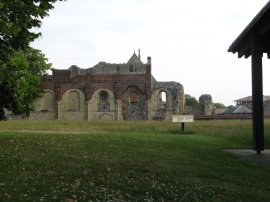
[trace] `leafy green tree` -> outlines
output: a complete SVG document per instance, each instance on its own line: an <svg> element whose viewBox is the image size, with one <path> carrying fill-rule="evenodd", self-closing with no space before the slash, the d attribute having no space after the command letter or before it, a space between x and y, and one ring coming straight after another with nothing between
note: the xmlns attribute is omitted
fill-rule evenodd
<svg viewBox="0 0 270 202"><path fill-rule="evenodd" d="M185 106L188 106L193 108L197 107L199 103L197 99L194 97L188 94L186 94L185 97Z"/></svg>
<svg viewBox="0 0 270 202"><path fill-rule="evenodd" d="M62 1L60 0L0 0L0 35L4 43L3 47L6 48L20 49L24 49L29 47L29 43L33 41L38 38L42 34L39 32L35 33L32 28L39 28L41 25L42 21L41 21L44 17L48 16L50 10L54 8L53 4L57 1Z"/></svg>
<svg viewBox="0 0 270 202"><path fill-rule="evenodd" d="M217 109L223 109L227 107L222 103L214 103L214 107Z"/></svg>
<svg viewBox="0 0 270 202"><path fill-rule="evenodd" d="M50 64L46 64L46 59L42 53L38 50L29 48L24 51L16 51L10 56L8 61L2 66L1 73L2 77L5 82L2 84L5 91L3 99L6 108L11 109L13 113L18 114L24 113L28 117L30 112L33 108L33 101L38 97L42 96L42 90L38 86L42 75L49 67L50 69Z"/></svg>
<svg viewBox="0 0 270 202"><path fill-rule="evenodd" d="M61 0L0 0L0 119L4 119L3 106L11 110L15 113L22 113L29 115L30 111L31 111L34 99L41 95L41 91L38 87L41 77L51 65L47 64L47 60L40 50L34 49L29 44L42 35L40 32L35 32L36 28L40 27L44 17L48 16L50 10L54 8L53 4L58 1L63 1Z"/></svg>

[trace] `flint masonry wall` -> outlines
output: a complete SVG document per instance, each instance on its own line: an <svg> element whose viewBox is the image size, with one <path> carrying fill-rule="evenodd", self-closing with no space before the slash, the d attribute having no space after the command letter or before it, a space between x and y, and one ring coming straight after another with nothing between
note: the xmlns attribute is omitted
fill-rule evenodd
<svg viewBox="0 0 270 202"><path fill-rule="evenodd" d="M30 117L32 119L48 119L71 120L167 120L171 119L171 114L179 114L183 113L184 105L184 90L182 85L176 82L157 82L151 74L151 58L149 58L147 63L143 64L138 56L134 53L128 62L124 64L111 64L102 62L92 68L86 69L81 69L76 66L72 66L68 69L64 70L59 70L53 69L53 74L44 76L40 87L45 90L44 97L36 101L36 106L35 110ZM162 101L161 92L166 95L166 102Z"/></svg>
<svg viewBox="0 0 270 202"><path fill-rule="evenodd" d="M214 113L214 109L212 100L212 96L209 94L204 94L199 97L199 107L202 115L212 115Z"/></svg>

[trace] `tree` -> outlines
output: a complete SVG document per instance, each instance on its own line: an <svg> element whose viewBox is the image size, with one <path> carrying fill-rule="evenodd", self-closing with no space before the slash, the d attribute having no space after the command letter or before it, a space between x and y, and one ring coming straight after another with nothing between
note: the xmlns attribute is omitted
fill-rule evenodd
<svg viewBox="0 0 270 202"><path fill-rule="evenodd" d="M199 103L197 99L195 97L191 96L188 94L186 94L185 97L185 106L188 106L193 108L197 107Z"/></svg>
<svg viewBox="0 0 270 202"><path fill-rule="evenodd" d="M38 97L42 96L42 90L38 86L42 75L51 65L46 63L47 60L42 53L38 50L30 48L24 51L16 51L10 56L8 61L2 66L1 73L4 82L2 83L5 94L3 99L6 108L11 109L13 113L18 114L24 113L28 117L30 112L33 108L33 101Z"/></svg>
<svg viewBox="0 0 270 202"><path fill-rule="evenodd" d="M4 107L13 111L13 113L22 113L29 115L33 105L34 100L41 95L41 91L38 87L41 77L51 65L47 63L47 60L40 50L34 49L29 44L42 35L40 32L33 32L34 28L39 28L42 22L41 20L48 15L49 10L54 9L53 4L58 1L63 1L61 0L0 0L0 119L4 119L3 110Z"/></svg>
<svg viewBox="0 0 270 202"><path fill-rule="evenodd" d="M214 103L214 107L217 109L223 109L227 107L222 103Z"/></svg>

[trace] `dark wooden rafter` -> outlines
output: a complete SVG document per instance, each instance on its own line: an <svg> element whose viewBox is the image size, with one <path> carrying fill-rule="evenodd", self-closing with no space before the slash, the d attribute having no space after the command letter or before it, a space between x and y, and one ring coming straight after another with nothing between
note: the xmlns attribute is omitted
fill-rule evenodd
<svg viewBox="0 0 270 202"><path fill-rule="evenodd" d="M238 58L242 58L244 55L246 59L246 56L248 56L251 50L250 44L245 44L241 47L244 47L239 51L238 52Z"/></svg>
<svg viewBox="0 0 270 202"><path fill-rule="evenodd" d="M261 52L264 53L270 53L270 38L268 39L262 39L263 43L261 45Z"/></svg>

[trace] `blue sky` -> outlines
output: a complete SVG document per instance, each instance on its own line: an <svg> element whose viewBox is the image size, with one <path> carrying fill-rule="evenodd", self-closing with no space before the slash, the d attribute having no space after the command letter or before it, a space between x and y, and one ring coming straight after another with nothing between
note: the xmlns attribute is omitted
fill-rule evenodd
<svg viewBox="0 0 270 202"><path fill-rule="evenodd" d="M53 68L62 69L68 68L74 64L82 68L89 68L101 61L112 63L126 63L135 50L141 49L142 62L146 62L147 55L152 57L152 74L158 81L176 81L183 84L186 93L198 98L201 94L211 94L214 102L221 102L227 105L234 104L232 100L251 95L251 70L250 59L238 59L236 55L226 52L230 45L245 27L268 1L264 0L192 0L188 1L176 0L69 0L65 2L59 2L55 4L55 9L50 12L50 16L43 20L43 24L40 30L43 36L32 44L35 47L42 50L53 65ZM264 55L264 95L270 95L270 64Z"/></svg>

